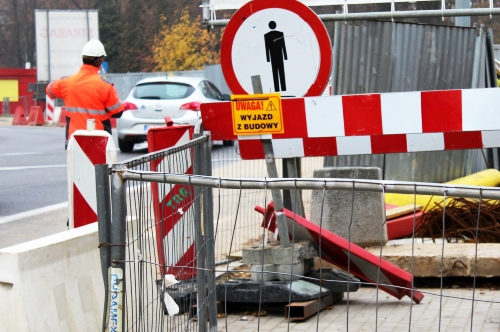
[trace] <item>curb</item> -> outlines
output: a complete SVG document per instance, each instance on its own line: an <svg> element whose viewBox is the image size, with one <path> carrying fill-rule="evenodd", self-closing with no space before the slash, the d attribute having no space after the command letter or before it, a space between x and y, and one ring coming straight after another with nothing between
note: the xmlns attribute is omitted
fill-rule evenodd
<svg viewBox="0 0 500 332"><path fill-rule="evenodd" d="M10 126L12 125L13 117L14 116L10 116L0 115L0 126Z"/></svg>

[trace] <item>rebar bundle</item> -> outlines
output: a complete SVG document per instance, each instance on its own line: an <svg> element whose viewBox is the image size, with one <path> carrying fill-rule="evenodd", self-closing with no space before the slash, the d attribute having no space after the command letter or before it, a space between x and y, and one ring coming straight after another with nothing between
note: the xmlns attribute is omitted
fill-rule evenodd
<svg viewBox="0 0 500 332"><path fill-rule="evenodd" d="M429 237L434 240L437 238L445 238L448 242L455 241L461 238L468 242L476 242L476 236L479 243L496 243L500 242L500 202L484 200L480 201L472 201L462 198L451 198L446 200L446 205L444 209L444 200L437 204L431 209L422 215L419 223L415 231L415 237ZM443 212L445 215L443 221Z"/></svg>

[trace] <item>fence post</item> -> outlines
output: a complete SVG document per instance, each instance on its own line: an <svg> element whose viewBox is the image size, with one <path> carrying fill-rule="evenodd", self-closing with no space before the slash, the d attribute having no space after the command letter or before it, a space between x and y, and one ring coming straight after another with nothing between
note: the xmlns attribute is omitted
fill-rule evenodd
<svg viewBox="0 0 500 332"><path fill-rule="evenodd" d="M121 179L120 172L125 169L125 166L120 164L114 164L112 168L113 169L111 185L111 198L112 214L110 234L110 263L108 269L108 287L109 291L108 296L106 324L107 325L105 331L118 331L123 332L125 329L125 296L126 292L125 273L126 245L126 214L127 210L126 201L126 182Z"/></svg>
<svg viewBox="0 0 500 332"><path fill-rule="evenodd" d="M102 331L106 331L106 318L108 298L108 269L111 264L109 248L107 245L110 241L111 211L110 192L109 169L108 164L99 164L95 166L96 186L97 209L98 221L98 226L99 244L101 264L102 273L105 290Z"/></svg>
<svg viewBox="0 0 500 332"><path fill-rule="evenodd" d="M194 205L195 213L194 217L195 237L196 269L197 267L197 309L199 332L206 332L207 323L206 288L206 279L205 262L206 256L203 247L205 242L204 231L202 224L202 204L200 195L204 195L204 193L201 186L194 186ZM194 175L203 175L203 151L198 143L194 148L194 152L193 171Z"/></svg>
<svg viewBox="0 0 500 332"><path fill-rule="evenodd" d="M10 101L9 97L5 97L3 98L2 109L3 115L9 115L10 113Z"/></svg>
<svg viewBox="0 0 500 332"><path fill-rule="evenodd" d="M215 232L213 218L213 193L211 187L206 187L203 196L203 210L205 233L206 259L208 296L209 320L209 330L212 332L217 332L217 308L216 289L215 266ZM203 143L203 154L202 159L204 168L203 175L212 176L212 162L211 153L212 147L211 140L208 140Z"/></svg>

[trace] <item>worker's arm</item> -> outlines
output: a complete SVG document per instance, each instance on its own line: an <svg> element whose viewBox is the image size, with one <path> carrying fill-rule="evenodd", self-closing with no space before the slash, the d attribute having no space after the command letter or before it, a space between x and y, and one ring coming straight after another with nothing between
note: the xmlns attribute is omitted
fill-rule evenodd
<svg viewBox="0 0 500 332"><path fill-rule="evenodd" d="M105 102L105 108L107 113L113 118L120 118L123 111L123 106L120 100L119 99L118 94L116 90L113 85L111 85L108 93L108 97L106 101Z"/></svg>
<svg viewBox="0 0 500 332"><path fill-rule="evenodd" d="M45 90L47 95L54 99L57 98L63 98L62 91L62 86L63 82L62 78L51 83L47 86Z"/></svg>

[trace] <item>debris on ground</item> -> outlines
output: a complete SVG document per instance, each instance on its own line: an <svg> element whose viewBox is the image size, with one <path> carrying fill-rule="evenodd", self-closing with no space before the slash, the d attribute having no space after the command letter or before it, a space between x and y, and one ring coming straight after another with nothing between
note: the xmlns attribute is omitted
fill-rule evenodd
<svg viewBox="0 0 500 332"><path fill-rule="evenodd" d="M476 243L476 234L479 243L500 243L500 202L496 201L482 200L480 203L477 199L473 201L462 198L451 198L446 200L446 208L443 201L434 204L435 206L423 214L415 231L415 237L418 238L430 237L434 240L444 238L449 242L454 238L463 238L465 242ZM445 214L444 223L444 235L443 232L443 213Z"/></svg>

